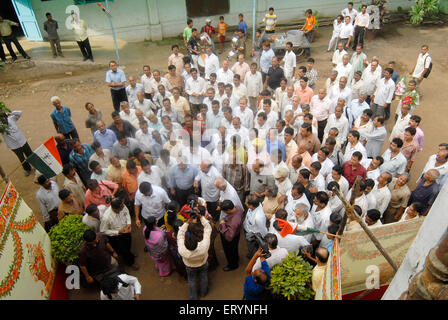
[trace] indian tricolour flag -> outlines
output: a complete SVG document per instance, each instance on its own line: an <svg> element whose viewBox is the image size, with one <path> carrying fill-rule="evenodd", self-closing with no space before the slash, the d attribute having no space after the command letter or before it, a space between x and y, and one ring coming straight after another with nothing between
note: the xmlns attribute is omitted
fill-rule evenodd
<svg viewBox="0 0 448 320"><path fill-rule="evenodd" d="M44 175L48 179L57 175L62 172L62 163L56 144L54 137L50 137L50 138L37 148L26 160L30 164L37 170Z"/></svg>

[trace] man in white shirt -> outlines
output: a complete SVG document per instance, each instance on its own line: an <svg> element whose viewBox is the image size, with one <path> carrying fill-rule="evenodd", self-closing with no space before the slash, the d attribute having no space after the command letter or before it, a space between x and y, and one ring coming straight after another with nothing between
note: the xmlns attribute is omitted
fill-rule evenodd
<svg viewBox="0 0 448 320"><path fill-rule="evenodd" d="M324 191L319 191L314 198L314 205L310 213L314 223L315 228L321 231L327 232L328 227L330 224L330 216L332 212L330 207L328 205L329 198L328 194ZM320 234L314 234L314 238L317 240L322 240L323 234L319 233Z"/></svg>
<svg viewBox="0 0 448 320"><path fill-rule="evenodd" d="M139 123L140 129L136 131L135 138L139 143L142 150L143 151L147 153L150 151L149 147L152 142L153 138L152 137L152 130L150 130L149 131L147 122L141 122Z"/></svg>
<svg viewBox="0 0 448 320"><path fill-rule="evenodd" d="M389 141L390 140L391 141L397 136L404 134L405 130L405 129L408 125L411 117L410 110L411 108L409 104L403 103L401 105L401 113L396 120L395 124L391 132Z"/></svg>
<svg viewBox="0 0 448 320"><path fill-rule="evenodd" d="M348 54L348 52L344 49L344 45L342 42L338 42L337 44L337 48L334 53L332 59L332 63L335 68L340 62L341 64L342 60L343 56Z"/></svg>
<svg viewBox="0 0 448 320"><path fill-rule="evenodd" d="M390 116L390 107L393 97L395 89L395 84L391 77L393 73L393 69L387 67L384 71L384 78L378 79L373 95L371 99L373 103L371 103L371 108L374 116L383 116L387 121Z"/></svg>
<svg viewBox="0 0 448 320"><path fill-rule="evenodd" d="M157 106L150 100L145 98L145 93L141 92L137 92L137 100L134 101L133 105L136 110L138 109L142 111L144 116L148 117L152 114L157 111Z"/></svg>
<svg viewBox="0 0 448 320"><path fill-rule="evenodd" d="M342 62L339 63L335 68L335 69L338 73L337 80L341 78L342 77L347 77L348 80L350 73L352 69L352 66L349 61L350 61L350 56L347 54L345 54L342 58Z"/></svg>
<svg viewBox="0 0 448 320"><path fill-rule="evenodd" d="M123 200L119 197L113 199L109 208L103 214L100 225L100 232L108 236L109 241L111 245L118 254L118 255L122 257L126 265L131 266L134 270L138 270L139 266L135 262L135 256L131 251L132 239L131 234L132 230L131 223L131 219L128 208L124 204ZM140 213L136 211L136 218Z"/></svg>
<svg viewBox="0 0 448 320"><path fill-rule="evenodd" d="M328 148L322 147L319 151L312 156L313 163L317 161L321 164L321 168L319 172L321 176L322 175L325 179L328 175L331 175L332 169L334 167L334 163L328 158L329 152Z"/></svg>
<svg viewBox="0 0 448 320"><path fill-rule="evenodd" d="M343 25L341 29L340 36L340 40L343 44L344 48L347 49L350 47L351 40L353 39L354 29L352 22L352 20L350 16L345 16Z"/></svg>
<svg viewBox="0 0 448 320"><path fill-rule="evenodd" d="M278 113L275 112L271 110L271 100L267 99L266 98L263 102L263 108L258 111L257 116L257 118L259 114L263 112L266 116L267 118L266 122L267 126L268 129L276 127L276 123L278 119ZM257 127L258 123L254 125Z"/></svg>
<svg viewBox="0 0 448 320"><path fill-rule="evenodd" d="M263 89L262 75L257 69L257 63L251 63L250 70L246 74L244 80L244 84L247 89L247 92L249 100L249 106L255 115L257 111L257 100L260 93Z"/></svg>
<svg viewBox="0 0 448 320"><path fill-rule="evenodd" d="M211 104L211 108L207 111L206 122L206 128L209 129L213 129L217 130L219 127L223 118L223 114L220 110L220 105L218 100L213 100Z"/></svg>
<svg viewBox="0 0 448 320"><path fill-rule="evenodd" d="M279 219L287 222L287 216L288 216L287 212L283 209L278 209L271 221L269 229L269 233L274 234L277 238L280 246L285 249L290 253L294 253L304 247L309 245L309 242L302 236L297 235L288 233L283 235L282 231L285 226L285 222L281 223L281 222L274 219Z"/></svg>
<svg viewBox="0 0 448 320"><path fill-rule="evenodd" d="M342 146L345 142L350 128L349 123L347 119L343 114L343 108L344 102L343 98L338 98L338 104L335 109L335 113L331 114L328 119L328 120L324 129L324 133L323 140L324 142L328 138L329 132L332 128L338 128L338 134L336 138L338 145Z"/></svg>
<svg viewBox="0 0 448 320"><path fill-rule="evenodd" d="M300 183L294 183L294 184L290 192L288 192L287 197L287 203L285 207L286 212L287 210L288 216L288 221L293 215L294 217L294 209L295 211L297 205L300 203L304 205L309 209L311 208L310 202L308 200L305 193L306 191L305 187Z"/></svg>
<svg viewBox="0 0 448 320"><path fill-rule="evenodd" d="M195 189L195 193L199 192L199 184L201 188L201 194L202 198L206 201L207 206L207 210L213 218L214 221L217 222L219 218L219 213L217 210L218 205L218 201L220 197L220 190L216 186L216 180L222 176L218 171L212 164L210 160L205 160L201 162L199 171L195 178L193 186Z"/></svg>
<svg viewBox="0 0 448 320"><path fill-rule="evenodd" d="M204 98L202 103L206 105L207 105L209 111L212 110L212 102L215 100L217 100L217 98L215 94L215 89L213 88L207 88L206 90L206 94L205 98Z"/></svg>
<svg viewBox="0 0 448 320"><path fill-rule="evenodd" d="M384 213L388 206L391 199L391 193L387 185L392 181L392 176L389 172L384 172L377 178L377 182L375 186L371 192L373 197L375 198L376 208L380 213L382 218Z"/></svg>
<svg viewBox="0 0 448 320"><path fill-rule="evenodd" d="M217 72L219 68L219 58L213 53L212 49L209 45L205 50L206 52L205 65L205 79L208 80L210 79L210 74L213 73L217 73Z"/></svg>
<svg viewBox="0 0 448 320"><path fill-rule="evenodd" d="M135 77L131 76L127 79L129 80L129 84L126 88L126 92L130 107L135 109L134 102L138 99L137 97L137 93L139 92L143 92L144 94L144 88L142 84L141 83L137 83Z"/></svg>
<svg viewBox="0 0 448 320"><path fill-rule="evenodd" d="M149 161L145 159L141 161L141 166L142 170L138 176L137 179L138 185L141 185L142 182L147 182L155 186L162 187L162 182L163 174L160 168L154 165L152 166L149 162Z"/></svg>
<svg viewBox="0 0 448 320"><path fill-rule="evenodd" d="M381 71L379 67L378 61L375 60L371 62L370 67L368 67L363 71L361 79L362 80L364 81L364 90L367 97L366 102L370 103L371 99L371 95L374 93L376 84L381 78Z"/></svg>
<svg viewBox="0 0 448 320"><path fill-rule="evenodd" d="M232 113L234 117L238 117L240 119L241 123L242 126L249 130L250 129L252 128L254 119L254 115L252 111L248 108L247 107L247 98L243 97L239 99L239 107L234 109Z"/></svg>
<svg viewBox="0 0 448 320"><path fill-rule="evenodd" d="M264 238L268 245L269 253L271 254L269 258L266 259L266 263L267 262L270 269L272 269L275 265L280 264L283 262L283 261L288 255L289 254L287 249L279 247L278 244L278 238L275 234L271 233L268 233ZM254 271L261 268L261 263L260 258L257 258L257 259L252 269L252 271Z"/></svg>
<svg viewBox="0 0 448 320"><path fill-rule="evenodd" d="M158 86L161 84L164 85L165 89L169 91L173 90L172 89L172 86L168 79L164 78L161 77L160 72L159 70L154 70L152 74L153 75L150 80L150 83L152 87L153 97L159 92Z"/></svg>
<svg viewBox="0 0 448 320"><path fill-rule="evenodd" d="M260 234L263 238L268 232L266 225L266 217L261 203L255 195L251 194L246 198L246 205L248 209L243 225L244 229L246 232L246 240L249 252L247 256L251 258L257 249L258 249L259 245L255 237L256 234Z"/></svg>
<svg viewBox="0 0 448 320"><path fill-rule="evenodd" d="M367 141L365 147L367 151L367 156L372 158L377 156L381 153L382 146L387 136L387 132L384 123L385 119L381 116L376 116L373 121L373 125L374 127L372 132L370 133L363 132L362 135ZM357 128L353 128L354 130Z"/></svg>
<svg viewBox="0 0 448 320"><path fill-rule="evenodd" d="M418 57L417 62L414 68L409 74L420 84L427 73L428 73L431 63L432 60L428 52L429 48L428 45L423 45L421 48L421 52Z"/></svg>
<svg viewBox="0 0 448 320"><path fill-rule="evenodd" d="M164 224L164 216L166 209L167 204L171 202L166 191L160 187L153 185L146 181L143 181L139 186L135 196L135 212L136 224L139 229L141 226L141 221L140 217L143 219L148 219L149 217L153 217L157 220L157 225L160 226Z"/></svg>
<svg viewBox="0 0 448 320"><path fill-rule="evenodd" d="M435 169L439 172L440 176L439 176L436 181L441 187L445 183L448 177L448 143L441 143L438 147L438 152L430 156L420 176L421 178L425 172L431 169Z"/></svg>
<svg viewBox="0 0 448 320"><path fill-rule="evenodd" d="M160 157L155 161L155 165L161 170L163 178L163 185L166 185L166 182L168 178L170 168L177 163L175 158L171 156L169 151L165 149L162 149L160 153Z"/></svg>
<svg viewBox="0 0 448 320"><path fill-rule="evenodd" d="M391 177L396 177L401 174L405 173L406 167L407 169L408 162L405 156L401 153L401 149L403 145L403 141L399 138L394 138L391 142L389 148L382 154L383 162L380 167L380 173L387 172L393 176Z"/></svg>
<svg viewBox="0 0 448 320"><path fill-rule="evenodd" d="M334 86L330 93L329 92L329 97L332 101L332 107L330 111L330 115L331 114L335 112L335 108L338 103L338 98L343 98L345 102L344 104L350 101L351 101L351 96L352 92L350 88L348 87L347 86L347 77L342 76L339 80L339 84L338 86Z"/></svg>
<svg viewBox="0 0 448 320"><path fill-rule="evenodd" d="M348 2L347 8L346 8L341 11L342 16L344 17L349 16L351 19L351 21L354 21L356 16L359 14L357 10L353 8L353 2Z"/></svg>
<svg viewBox="0 0 448 320"><path fill-rule="evenodd" d="M295 76L296 64L296 56L292 49L293 49L293 44L290 42L286 42L285 54L280 64L281 65L283 66L285 78L288 80L288 84L293 84L292 81L294 74Z"/></svg>
<svg viewBox="0 0 448 320"><path fill-rule="evenodd" d="M222 67L221 68L217 70L216 75L217 73L217 83L222 82L225 84L232 84L233 80L234 73L229 69L229 62L228 60L224 60L222 63Z"/></svg>
<svg viewBox="0 0 448 320"><path fill-rule="evenodd" d="M57 223L58 207L61 201L59 197L59 188L56 182L50 180L46 178L42 175L40 175L37 180L40 187L36 194L36 198L39 204L45 223L45 230L48 232L53 225Z"/></svg>
<svg viewBox="0 0 448 320"><path fill-rule="evenodd" d="M138 129L139 127L139 121L136 115L135 114L135 109L130 109L129 104L127 101L124 101L120 102L120 109L121 109L120 113L119 113L122 120L125 120L132 124L134 127L134 128Z"/></svg>
<svg viewBox="0 0 448 320"><path fill-rule="evenodd" d="M220 177L216 179L215 185L219 190L219 204L220 204L225 200L231 200L235 207L237 207L244 208L236 190L235 189L228 181L221 177ZM220 220L224 219L225 215L226 214L222 211L220 215L219 220ZM219 206L218 208L218 212L220 210ZM264 216L264 213L262 209L263 214Z"/></svg>
<svg viewBox="0 0 448 320"><path fill-rule="evenodd" d="M366 95L363 91L359 96L358 98L354 98L351 102L347 102L347 106L346 106L344 114L347 119L348 119L350 128L354 124L355 120L359 118L358 117L362 115L363 111L367 109L370 109L369 104L365 101L366 99Z"/></svg>
<svg viewBox="0 0 448 320"><path fill-rule="evenodd" d="M367 8L367 5L363 4L361 13L356 14L354 21L353 18L352 19L354 22L354 39L352 49L355 50L358 43L362 45L363 47L364 43L364 36L368 26L369 26L370 20L369 14L366 12Z"/></svg>
<svg viewBox="0 0 448 320"><path fill-rule="evenodd" d="M367 153L366 149L361 143L359 140L360 138L360 134L359 132L355 130L351 130L348 135L347 139L348 143L345 150L344 157L344 162L346 162L350 160L354 152L358 151L361 152L362 156L363 159L367 158Z"/></svg>
<svg viewBox="0 0 448 320"><path fill-rule="evenodd" d="M332 104L332 102L327 95L325 87L318 90L318 94L313 96L310 103L310 112L316 119L318 123L318 138L322 141L324 134L324 130L327 123L328 117L329 117Z"/></svg>
<svg viewBox="0 0 448 320"><path fill-rule="evenodd" d="M191 72L191 77L186 82L185 90L189 97L189 101L191 105L191 110L194 116L199 113L199 106L202 102L203 98L203 94L206 85L206 81L201 77L199 77L196 69L192 67Z"/></svg>
<svg viewBox="0 0 448 320"><path fill-rule="evenodd" d="M240 98L245 97L247 97L247 89L245 85L241 83L240 75L239 74L235 74L233 77L233 93Z"/></svg>

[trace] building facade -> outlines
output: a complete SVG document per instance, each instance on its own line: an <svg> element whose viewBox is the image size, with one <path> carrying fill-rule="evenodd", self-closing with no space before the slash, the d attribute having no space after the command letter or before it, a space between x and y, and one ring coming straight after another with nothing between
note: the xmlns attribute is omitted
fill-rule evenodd
<svg viewBox="0 0 448 320"><path fill-rule="evenodd" d="M187 18L193 18L195 26L199 29L208 17L212 19L212 25L216 26L219 21L218 16L223 15L227 24L235 26L238 22L238 14L243 13L247 24L251 29L253 24L253 9L256 5L256 22L261 21L270 6L274 7L280 24L295 23L305 18L305 10L310 8L319 12L319 17L336 17L347 4L347 0L204 0L109 0L108 3L116 35L120 39L128 41L158 40L168 37L176 36L183 32ZM30 40L43 40L47 36L42 26L46 19L45 14L49 11L59 23L59 32L61 39L70 41L73 37L72 33L66 26L67 19L71 19L70 14L72 10L79 13L79 17L88 23L90 38L112 35L108 16L102 11L97 2L106 5L105 1L97 0L5 0L12 2L26 37ZM400 5L403 9L408 9L412 3L408 0L390 0L386 7L394 12ZM363 3L371 3L367 1L353 1L356 8Z"/></svg>

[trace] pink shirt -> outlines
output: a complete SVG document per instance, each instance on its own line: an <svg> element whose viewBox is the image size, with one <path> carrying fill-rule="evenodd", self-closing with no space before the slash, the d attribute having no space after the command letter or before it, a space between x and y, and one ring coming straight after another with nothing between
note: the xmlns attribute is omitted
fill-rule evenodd
<svg viewBox="0 0 448 320"><path fill-rule="evenodd" d="M423 149L424 137L424 133L422 129L418 126L416 129L416 133L414 137L414 141L415 141L419 144L419 148L418 151L422 151ZM408 126L409 127L409 125L405 127L405 130Z"/></svg>
<svg viewBox="0 0 448 320"><path fill-rule="evenodd" d="M309 104L310 104L312 98L314 94L313 90L309 87L307 86L304 90L300 85L295 91L295 95L299 96L300 100L300 105Z"/></svg>
<svg viewBox="0 0 448 320"><path fill-rule="evenodd" d="M314 95L311 100L310 105L310 113L315 117L317 121L322 121L328 119L328 118L330 114L330 110L332 105L332 101L326 96L321 100L318 95Z"/></svg>
<svg viewBox="0 0 448 320"><path fill-rule="evenodd" d="M231 69L231 71L235 74L239 74L240 76L240 80L241 82L244 81L245 76L248 71L250 71L250 69L249 65L245 62L244 61L242 65L239 62L235 63Z"/></svg>

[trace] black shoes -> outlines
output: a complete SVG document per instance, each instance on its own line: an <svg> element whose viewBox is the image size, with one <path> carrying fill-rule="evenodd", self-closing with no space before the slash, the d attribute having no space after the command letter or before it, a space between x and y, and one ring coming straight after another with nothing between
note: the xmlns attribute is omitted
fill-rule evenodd
<svg viewBox="0 0 448 320"><path fill-rule="evenodd" d="M227 266L223 268L223 271L227 272L230 271L234 270L238 268L238 266L230 267L232 266Z"/></svg>

